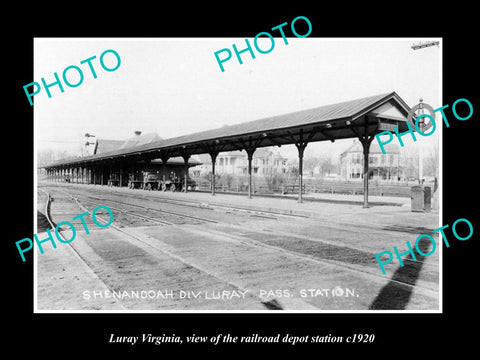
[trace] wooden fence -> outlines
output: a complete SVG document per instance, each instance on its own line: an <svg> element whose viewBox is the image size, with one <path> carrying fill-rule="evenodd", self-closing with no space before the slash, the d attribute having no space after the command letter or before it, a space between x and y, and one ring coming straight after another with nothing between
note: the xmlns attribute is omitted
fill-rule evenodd
<svg viewBox="0 0 480 360"><path fill-rule="evenodd" d="M342 194L363 195L364 191L362 181L357 182L341 181L318 181L306 180L303 185L303 194L321 193ZM404 197L411 197L411 187L413 184L400 182L391 184L374 181L369 181L369 195L381 196ZM262 194L298 194L299 189L298 184L286 184L274 187L270 187L263 182L259 181L259 184L253 184L253 193ZM225 183L221 184L216 184L215 188L216 192L223 192L246 193L248 190L248 185L235 183L229 186ZM209 181L202 178L194 179L197 183L197 190L210 191L212 186Z"/></svg>

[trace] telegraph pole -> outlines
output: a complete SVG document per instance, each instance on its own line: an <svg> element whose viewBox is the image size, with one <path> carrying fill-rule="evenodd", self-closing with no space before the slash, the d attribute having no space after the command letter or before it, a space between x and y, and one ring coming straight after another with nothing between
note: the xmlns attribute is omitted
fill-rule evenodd
<svg viewBox="0 0 480 360"><path fill-rule="evenodd" d="M422 185L423 171L423 153L421 144L419 144L419 184ZM424 113L423 100L421 97L419 100L419 115L423 115ZM418 128L424 130L422 129L425 121L423 116L418 122L419 124Z"/></svg>

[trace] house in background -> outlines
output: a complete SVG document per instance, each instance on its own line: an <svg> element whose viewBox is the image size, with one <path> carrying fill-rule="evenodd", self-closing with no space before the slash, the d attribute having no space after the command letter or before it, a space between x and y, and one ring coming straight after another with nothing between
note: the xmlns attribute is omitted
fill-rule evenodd
<svg viewBox="0 0 480 360"><path fill-rule="evenodd" d="M390 143L384 146L386 154L383 154L377 142L373 141L370 146L369 161L369 179L388 180L403 180L405 176L400 155L400 149L398 145ZM340 154L340 175L342 180L363 180L363 151L362 146L358 139L354 139L352 144L344 151Z"/></svg>
<svg viewBox="0 0 480 360"><path fill-rule="evenodd" d="M274 148L267 147L257 149L253 155L252 164L252 174L255 176L262 176L274 173L275 174L287 173L287 158L281 156L279 152L274 150ZM231 151L219 153L216 159L215 166L215 173L219 175L229 174L234 175L248 175L248 161L247 154L243 151ZM210 156L206 154L200 154L199 159L202 164L193 168L192 171L195 176L202 176L212 172L212 166Z"/></svg>

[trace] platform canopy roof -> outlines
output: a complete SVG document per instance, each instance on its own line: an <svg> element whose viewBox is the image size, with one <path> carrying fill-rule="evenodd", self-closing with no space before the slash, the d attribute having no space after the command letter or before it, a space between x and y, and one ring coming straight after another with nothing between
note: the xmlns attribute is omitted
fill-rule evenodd
<svg viewBox="0 0 480 360"><path fill-rule="evenodd" d="M378 95L338 103L237 124L168 139L163 139L138 146L128 147L85 157L60 161L44 166L44 168L69 167L107 161L127 159L131 160L165 158L206 153L217 153L223 151L244 150L276 145L295 144L301 142L309 142L342 139L373 135L382 131L386 128L392 129L396 125L401 133L408 130L406 123L410 107L394 92Z"/></svg>

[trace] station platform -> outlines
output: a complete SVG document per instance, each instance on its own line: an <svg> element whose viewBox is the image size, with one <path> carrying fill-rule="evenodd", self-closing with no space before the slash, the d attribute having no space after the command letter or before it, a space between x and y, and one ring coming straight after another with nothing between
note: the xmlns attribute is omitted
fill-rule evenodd
<svg viewBox="0 0 480 360"><path fill-rule="evenodd" d="M37 185L59 186L72 189L78 188L116 193L120 192L130 194L137 194L142 197L158 198L160 202L162 198L171 199L188 203L195 203L199 206L227 206L235 207L250 211L263 211L305 217L317 218L324 221L328 220L350 224L368 224L386 226L407 226L433 229L441 225L439 221L439 210L434 208L430 212L424 213L412 212L409 198L377 196L369 196L369 208L363 208L363 195L351 195L320 193L304 195L303 203L299 203L295 195L275 196L253 195L250 200L246 194L232 193L217 193L213 196L208 192L199 191L179 192L146 191L146 190L112 187L101 185L64 183L40 182Z"/></svg>

